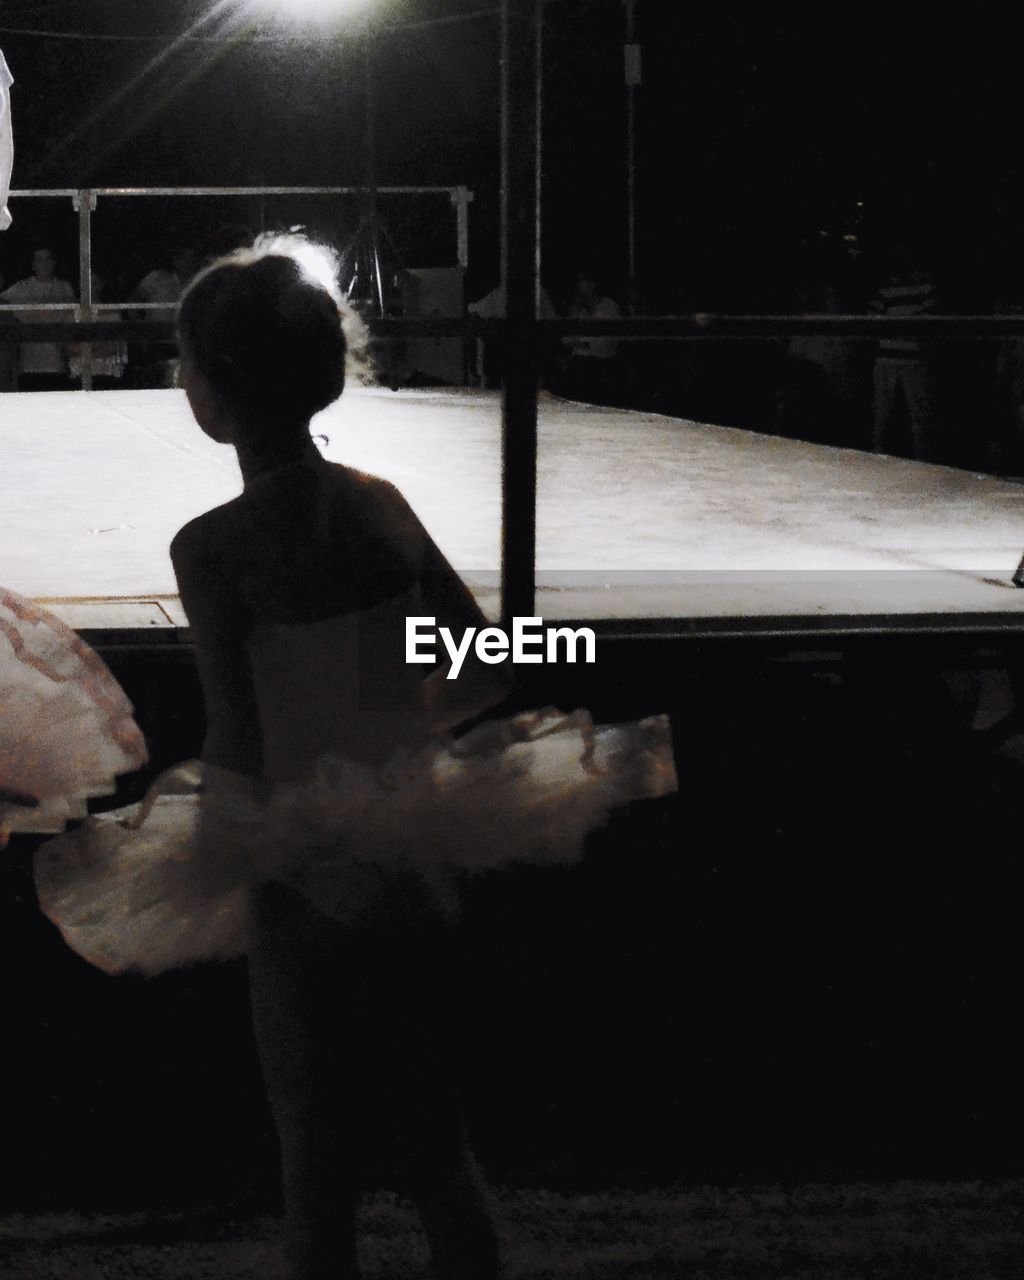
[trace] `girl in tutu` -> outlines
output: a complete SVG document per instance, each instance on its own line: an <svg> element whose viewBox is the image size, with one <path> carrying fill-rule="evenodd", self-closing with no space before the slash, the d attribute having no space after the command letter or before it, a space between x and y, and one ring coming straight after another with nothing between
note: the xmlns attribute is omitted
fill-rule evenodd
<svg viewBox="0 0 1024 1280"><path fill-rule="evenodd" d="M104 968L154 970L204 957L247 950L257 1039L281 1145L291 1267L301 1280L358 1275L353 1207L366 1171L383 1154L396 1159L421 1214L437 1276L482 1279L498 1274L497 1247L484 1186L468 1142L458 1094L449 928L459 871L516 861L571 862L612 805L675 787L665 719L595 733L585 713L538 712L485 724L453 741L446 732L497 705L508 693L507 669L468 660L455 681L405 661L405 618L429 615L456 634L486 623L468 591L392 484L324 460L309 437L310 418L341 395L356 326L340 298L330 257L298 236L267 238L210 266L190 285L179 310L180 380L200 428L236 449L245 487L240 497L189 522L173 540L172 557L195 645L208 720L203 762L176 769L134 814L115 822L93 822L43 848L36 868L41 901L74 947Z"/></svg>
<svg viewBox="0 0 1024 1280"><path fill-rule="evenodd" d="M309 436L309 420L342 393L349 344L331 264L307 242L274 241L216 264L193 284L180 310L181 383L203 431L236 447L245 485L243 496L185 526L171 547L182 599L193 631L209 723L204 762L281 786L301 784L325 753L376 766L428 740L431 731L501 698L502 687L467 680L458 707L431 707L417 670L403 662L404 617L427 603L456 624L476 625L479 612L395 489L381 480L324 462ZM452 1063L445 1061L449 1037L442 904L425 880L403 868L342 865L333 914L284 879L272 879L253 890L249 951L255 1027L282 1149L291 1263L301 1280L357 1275L354 1203L376 1133L389 1129L424 1223L438 1276L485 1279L497 1273L497 1249L484 1189L462 1123ZM380 1112L369 1125L361 1112L373 1099Z"/></svg>

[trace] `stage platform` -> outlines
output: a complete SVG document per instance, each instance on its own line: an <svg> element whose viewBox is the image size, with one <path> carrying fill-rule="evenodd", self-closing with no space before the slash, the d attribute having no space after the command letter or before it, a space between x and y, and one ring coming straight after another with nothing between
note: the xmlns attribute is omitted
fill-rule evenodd
<svg viewBox="0 0 1024 1280"><path fill-rule="evenodd" d="M718 637L747 633L816 637L874 632L957 630L1024 635L1024 594L1010 582L1024 549L1024 486L972 473L619 409L605 409L545 398L539 407L538 613L547 620L595 621L605 633ZM182 391L0 394L0 583L48 605L83 633L182 638L184 624L167 549L174 532L192 516L240 492L233 452L206 439L193 423ZM496 616L500 529L500 400L497 394L466 390L391 390L354 388L314 423L326 456L388 477L401 488L490 615Z"/></svg>

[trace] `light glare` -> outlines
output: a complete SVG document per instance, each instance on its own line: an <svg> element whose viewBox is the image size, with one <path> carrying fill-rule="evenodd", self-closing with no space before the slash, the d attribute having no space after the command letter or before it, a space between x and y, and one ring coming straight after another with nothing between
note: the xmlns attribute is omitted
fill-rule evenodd
<svg viewBox="0 0 1024 1280"><path fill-rule="evenodd" d="M312 25L324 27L367 14L380 0L249 0L248 7L253 15L271 19L281 25L295 26Z"/></svg>

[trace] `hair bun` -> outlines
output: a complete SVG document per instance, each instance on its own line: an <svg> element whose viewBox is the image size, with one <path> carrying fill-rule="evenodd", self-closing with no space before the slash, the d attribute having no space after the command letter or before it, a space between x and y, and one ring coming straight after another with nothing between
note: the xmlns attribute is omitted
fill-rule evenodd
<svg viewBox="0 0 1024 1280"><path fill-rule="evenodd" d="M255 430L285 430L302 423L340 397L353 355L359 358L365 345L365 329L341 296L332 251L299 235L262 236L253 246L218 259L196 277L182 299L178 320L179 335L194 366L239 424Z"/></svg>

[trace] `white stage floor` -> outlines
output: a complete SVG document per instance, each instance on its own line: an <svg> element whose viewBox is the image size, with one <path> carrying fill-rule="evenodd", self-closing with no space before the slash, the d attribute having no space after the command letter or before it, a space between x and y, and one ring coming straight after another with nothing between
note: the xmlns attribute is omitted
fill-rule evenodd
<svg viewBox="0 0 1024 1280"><path fill-rule="evenodd" d="M853 625L870 615L899 615L908 620L984 614L991 622L1024 623L1024 594L1009 583L1024 550L1024 486L976 474L639 413L544 400L540 408L537 613L552 618L718 620L722 631L742 620L805 619L808 626ZM56 604L58 612L83 629L181 624L167 548L175 531L192 516L235 495L241 486L232 451L207 440L194 424L179 390L0 395L0 582L26 596ZM467 576L488 612L496 612L500 525L500 401L496 394L473 391L399 391L354 389L316 421L328 456L386 476L400 486L453 564Z"/></svg>

